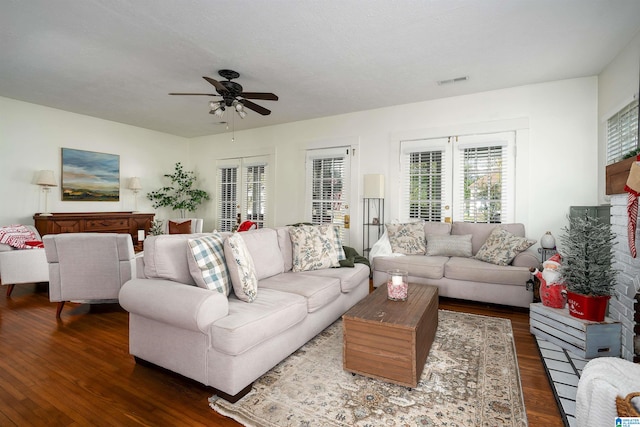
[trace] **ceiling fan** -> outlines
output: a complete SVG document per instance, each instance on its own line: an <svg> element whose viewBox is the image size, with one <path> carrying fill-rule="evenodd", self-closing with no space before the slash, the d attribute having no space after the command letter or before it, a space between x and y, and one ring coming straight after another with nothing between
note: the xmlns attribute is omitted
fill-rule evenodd
<svg viewBox="0 0 640 427"><path fill-rule="evenodd" d="M224 69L217 71L219 75L227 80L218 81L209 77L202 77L208 82L215 87L217 93L169 93L169 95L185 95L208 96L222 97L222 100L217 102L213 101L209 102L211 109L210 113L221 117L224 113L226 107L233 107L242 119L246 116L245 107L262 115L269 115L271 111L249 100L254 99L277 101L279 97L273 93L257 92L244 92L241 85L230 80L240 77L238 72L231 70Z"/></svg>

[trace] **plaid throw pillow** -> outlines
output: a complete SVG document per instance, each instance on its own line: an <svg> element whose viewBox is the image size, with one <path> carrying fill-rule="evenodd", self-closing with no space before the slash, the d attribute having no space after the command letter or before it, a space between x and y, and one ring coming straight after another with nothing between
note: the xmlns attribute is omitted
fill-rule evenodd
<svg viewBox="0 0 640 427"><path fill-rule="evenodd" d="M193 239L188 239L189 254L188 259L190 272L194 280L198 286L207 289L217 291L229 296L230 290L229 275L225 261L223 245L223 238L218 232L214 234Z"/></svg>

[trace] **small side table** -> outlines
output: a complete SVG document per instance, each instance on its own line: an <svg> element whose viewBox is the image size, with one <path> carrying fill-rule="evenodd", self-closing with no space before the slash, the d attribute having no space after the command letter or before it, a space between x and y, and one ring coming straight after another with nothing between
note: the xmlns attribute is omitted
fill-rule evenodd
<svg viewBox="0 0 640 427"><path fill-rule="evenodd" d="M549 249L541 248L542 247L538 248L538 252L541 256L541 262L544 262L557 253L556 249Z"/></svg>

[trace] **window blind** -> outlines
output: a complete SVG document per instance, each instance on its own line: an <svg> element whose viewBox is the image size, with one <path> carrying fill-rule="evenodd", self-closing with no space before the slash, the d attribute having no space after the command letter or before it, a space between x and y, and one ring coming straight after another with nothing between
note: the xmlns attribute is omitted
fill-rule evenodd
<svg viewBox="0 0 640 427"><path fill-rule="evenodd" d="M266 204L267 197L266 192L266 165L254 165L246 167L245 182L245 186L246 190L244 194L245 199L243 205L246 208L245 219L256 223L259 228L263 228L265 224Z"/></svg>
<svg viewBox="0 0 640 427"><path fill-rule="evenodd" d="M329 157L325 158L317 158L312 160L312 180L311 184L312 188L312 211L311 220L312 224L334 223L342 225L344 221L344 214L342 211L342 204L346 199L346 189L344 185L345 163L344 157Z"/></svg>
<svg viewBox="0 0 640 427"><path fill-rule="evenodd" d="M629 152L638 148L638 101L637 98L607 120L607 164L611 164L620 160Z"/></svg>
<svg viewBox="0 0 640 427"><path fill-rule="evenodd" d="M219 227L220 231L232 231L232 230L236 223L238 202L237 197L237 189L238 167L226 167L224 168L219 168L219 181L220 185L219 206L220 220Z"/></svg>

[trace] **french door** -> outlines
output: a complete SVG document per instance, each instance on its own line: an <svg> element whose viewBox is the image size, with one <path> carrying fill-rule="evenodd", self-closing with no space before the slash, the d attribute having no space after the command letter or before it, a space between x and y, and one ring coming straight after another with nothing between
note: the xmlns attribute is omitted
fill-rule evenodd
<svg viewBox="0 0 640 427"><path fill-rule="evenodd" d="M267 187L269 168L267 156L249 157L226 159L217 162L217 176L219 192L218 201L218 214L219 222L218 227L220 231L234 231L242 221L248 220L256 223L258 228L264 227L267 220L267 203L268 191Z"/></svg>
<svg viewBox="0 0 640 427"><path fill-rule="evenodd" d="M350 167L350 147L336 147L338 148L307 150L306 163L307 212L306 216L311 223L318 224L332 223L338 226L341 232L342 244L349 245L350 215L349 211Z"/></svg>

